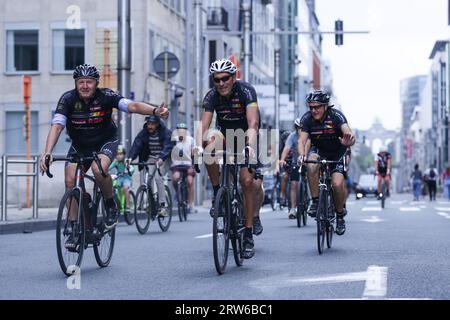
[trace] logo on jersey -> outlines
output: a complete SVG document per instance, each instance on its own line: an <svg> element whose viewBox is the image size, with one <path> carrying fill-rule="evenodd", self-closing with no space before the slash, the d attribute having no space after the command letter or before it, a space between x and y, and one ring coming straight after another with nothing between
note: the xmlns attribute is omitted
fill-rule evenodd
<svg viewBox="0 0 450 320"><path fill-rule="evenodd" d="M83 108L82 104L80 103L82 102L77 102L74 107L74 110L77 112L81 112Z"/></svg>

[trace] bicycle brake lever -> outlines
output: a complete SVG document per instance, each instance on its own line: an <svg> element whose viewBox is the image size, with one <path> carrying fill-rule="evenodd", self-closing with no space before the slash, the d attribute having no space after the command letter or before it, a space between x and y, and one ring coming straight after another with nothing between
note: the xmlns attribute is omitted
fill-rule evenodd
<svg viewBox="0 0 450 320"><path fill-rule="evenodd" d="M50 156L47 155L45 159L46 167L47 167L46 174L51 180L53 178L53 176L50 171Z"/></svg>

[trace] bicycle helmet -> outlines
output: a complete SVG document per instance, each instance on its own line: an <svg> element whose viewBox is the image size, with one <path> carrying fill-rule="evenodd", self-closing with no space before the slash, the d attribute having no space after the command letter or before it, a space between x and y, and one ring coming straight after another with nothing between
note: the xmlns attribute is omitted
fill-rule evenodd
<svg viewBox="0 0 450 320"><path fill-rule="evenodd" d="M123 145L119 145L117 149L117 153L121 153L126 154L126 151Z"/></svg>
<svg viewBox="0 0 450 320"><path fill-rule="evenodd" d="M87 64L83 64L76 67L73 73L73 78L76 80L83 77L87 77L96 79L98 81L100 78L100 74L98 70L95 66Z"/></svg>
<svg viewBox="0 0 450 320"><path fill-rule="evenodd" d="M149 116L148 115L145 119L145 122L147 123L151 122L149 123L158 123L160 122L160 118L156 116L152 115Z"/></svg>
<svg viewBox="0 0 450 320"><path fill-rule="evenodd" d="M321 90L317 90L313 92L309 94L308 94L306 99L307 103L315 102L323 104L328 104L330 100L330 95L324 91Z"/></svg>
<svg viewBox="0 0 450 320"><path fill-rule="evenodd" d="M225 72L233 75L237 73L237 68L230 60L226 59L222 59L216 61L212 63L209 70L211 75L213 75L217 73L220 73Z"/></svg>
<svg viewBox="0 0 450 320"><path fill-rule="evenodd" d="M302 119L298 118L294 121L294 126L296 129L301 127L301 120Z"/></svg>
<svg viewBox="0 0 450 320"><path fill-rule="evenodd" d="M176 128L179 129L186 129L187 130L188 129L186 124L184 123L179 123Z"/></svg>

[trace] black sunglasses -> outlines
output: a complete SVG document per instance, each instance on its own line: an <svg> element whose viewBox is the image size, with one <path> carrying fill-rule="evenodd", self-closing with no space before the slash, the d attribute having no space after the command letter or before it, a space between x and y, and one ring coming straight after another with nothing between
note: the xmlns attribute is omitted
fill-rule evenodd
<svg viewBox="0 0 450 320"><path fill-rule="evenodd" d="M312 110L318 110L323 107L325 106L325 104L321 104L323 105L311 107L310 105L309 109Z"/></svg>
<svg viewBox="0 0 450 320"><path fill-rule="evenodd" d="M225 76L221 78L216 78L212 79L214 80L214 82L219 84L221 81L225 82L229 81L229 80L231 77L231 75L227 76Z"/></svg>

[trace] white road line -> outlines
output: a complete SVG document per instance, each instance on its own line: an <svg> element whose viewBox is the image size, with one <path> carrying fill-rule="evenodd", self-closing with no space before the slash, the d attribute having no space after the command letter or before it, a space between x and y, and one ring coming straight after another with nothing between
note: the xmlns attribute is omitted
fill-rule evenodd
<svg viewBox="0 0 450 320"><path fill-rule="evenodd" d="M205 234L207 235L203 235L195 237L195 239L201 239L210 238L214 235L212 234Z"/></svg>
<svg viewBox="0 0 450 320"><path fill-rule="evenodd" d="M378 298L382 298L386 296L387 292L387 269L389 268L384 267L374 266L370 266L367 271L367 277L365 285L365 289L363 294L363 298L371 298L375 297Z"/></svg>
<svg viewBox="0 0 450 320"><path fill-rule="evenodd" d="M380 202L378 201L366 201L365 204L368 205L372 205L377 204Z"/></svg>
<svg viewBox="0 0 450 320"><path fill-rule="evenodd" d="M400 210L402 212L420 212L421 210L420 208L416 207L401 207Z"/></svg>
<svg viewBox="0 0 450 320"><path fill-rule="evenodd" d="M426 205L426 202L418 201L412 201L414 202L410 202L409 205L413 206L422 205Z"/></svg>
<svg viewBox="0 0 450 320"><path fill-rule="evenodd" d="M450 211L450 207L436 207L433 209L440 211Z"/></svg>
<svg viewBox="0 0 450 320"><path fill-rule="evenodd" d="M437 204L444 205L450 205L450 202L446 201L437 201Z"/></svg>
<svg viewBox="0 0 450 320"><path fill-rule="evenodd" d="M377 212L382 211L382 208L380 207L366 207L362 208L362 211L365 212Z"/></svg>
<svg viewBox="0 0 450 320"><path fill-rule="evenodd" d="M402 200L398 201L400 200L396 200L394 201L390 201L390 203L395 204L403 204L407 201L406 200Z"/></svg>
<svg viewBox="0 0 450 320"><path fill-rule="evenodd" d="M353 201L347 201L346 204L349 205L354 205L357 203Z"/></svg>
<svg viewBox="0 0 450 320"><path fill-rule="evenodd" d="M437 212L437 214L447 219L450 219L450 214L443 212Z"/></svg>
<svg viewBox="0 0 450 320"><path fill-rule="evenodd" d="M376 223L386 221L382 219L381 220L379 216L371 216L371 217L367 219L363 219L360 221L372 223Z"/></svg>

